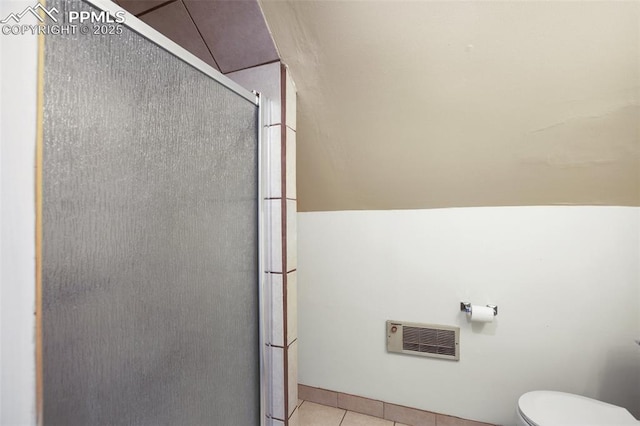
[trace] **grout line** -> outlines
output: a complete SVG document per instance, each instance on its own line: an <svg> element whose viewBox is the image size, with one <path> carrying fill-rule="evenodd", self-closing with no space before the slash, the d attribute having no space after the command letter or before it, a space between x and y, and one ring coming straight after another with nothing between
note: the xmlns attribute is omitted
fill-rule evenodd
<svg viewBox="0 0 640 426"><path fill-rule="evenodd" d="M222 74L222 69L218 63L218 61L216 60L212 50L209 46L198 26L193 18L193 17L189 8L185 2L181 0L179 0L182 4L186 11L189 17L197 31L207 50L210 54L213 61L216 66L216 67Z"/></svg>
<svg viewBox="0 0 640 426"><path fill-rule="evenodd" d="M154 11L167 5L176 1L178 0L169 0L165 2L164 2L149 9L141 12L136 15L133 15L138 18L142 17L144 15Z"/></svg>
<svg viewBox="0 0 640 426"><path fill-rule="evenodd" d="M284 349L286 348L283 346L276 345L269 343L267 343L266 346L268 347Z"/></svg>
<svg viewBox="0 0 640 426"><path fill-rule="evenodd" d="M341 426L344 421L345 417L346 419L347 410L345 410L345 412L340 422L339 426Z"/></svg>

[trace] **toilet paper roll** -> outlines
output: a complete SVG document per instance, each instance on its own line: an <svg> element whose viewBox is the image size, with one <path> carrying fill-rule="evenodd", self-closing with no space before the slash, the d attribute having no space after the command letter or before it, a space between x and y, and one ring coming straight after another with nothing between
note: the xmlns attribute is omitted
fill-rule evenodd
<svg viewBox="0 0 640 426"><path fill-rule="evenodd" d="M493 308L485 306L471 305L471 311L468 315L471 322L480 322L484 323L489 322L493 322L494 318L494 312Z"/></svg>

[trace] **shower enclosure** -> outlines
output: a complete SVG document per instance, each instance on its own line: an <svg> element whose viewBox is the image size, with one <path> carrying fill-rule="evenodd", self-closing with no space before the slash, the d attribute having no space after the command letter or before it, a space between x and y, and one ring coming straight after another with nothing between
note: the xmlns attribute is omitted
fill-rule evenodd
<svg viewBox="0 0 640 426"><path fill-rule="evenodd" d="M229 81L208 66L127 14L125 22L117 24L119 34L89 31L45 36L41 69L43 109L40 174L41 244L41 402L44 425L259 425L263 420L261 317L260 273L261 253L260 203L259 98ZM115 7L111 2L58 0L46 3L49 10L55 6L59 18L66 19L70 12L98 12Z"/></svg>

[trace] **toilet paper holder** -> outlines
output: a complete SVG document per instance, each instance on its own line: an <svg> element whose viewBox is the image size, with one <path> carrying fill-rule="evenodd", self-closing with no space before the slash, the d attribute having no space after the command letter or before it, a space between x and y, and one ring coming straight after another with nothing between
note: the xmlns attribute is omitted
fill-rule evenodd
<svg viewBox="0 0 640 426"><path fill-rule="evenodd" d="M471 313L471 308L472 304L467 302L460 302L460 309L462 312ZM493 309L494 315L495 316L497 316L498 312L498 306L496 305L484 305L489 308Z"/></svg>

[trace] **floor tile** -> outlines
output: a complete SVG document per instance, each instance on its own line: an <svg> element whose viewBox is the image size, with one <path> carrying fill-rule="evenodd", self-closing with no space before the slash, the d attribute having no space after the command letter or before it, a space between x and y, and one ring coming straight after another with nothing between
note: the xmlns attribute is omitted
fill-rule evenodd
<svg viewBox="0 0 640 426"><path fill-rule="evenodd" d="M325 406L307 401L304 401L302 405L298 408L299 412L300 426L340 426L340 424L345 415L346 411L339 409Z"/></svg>
<svg viewBox="0 0 640 426"><path fill-rule="evenodd" d="M348 411L341 424L341 426L394 426L394 422L387 420L353 412Z"/></svg>
<svg viewBox="0 0 640 426"><path fill-rule="evenodd" d="M296 406L296 408L293 413L290 417L289 419L288 426L302 426L300 422L299 414L299 410Z"/></svg>

